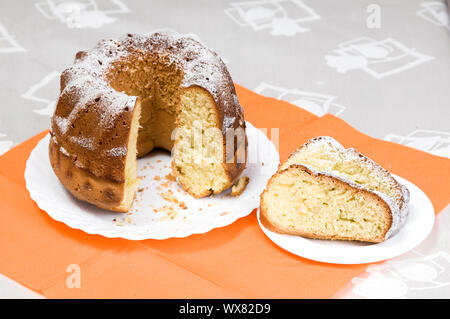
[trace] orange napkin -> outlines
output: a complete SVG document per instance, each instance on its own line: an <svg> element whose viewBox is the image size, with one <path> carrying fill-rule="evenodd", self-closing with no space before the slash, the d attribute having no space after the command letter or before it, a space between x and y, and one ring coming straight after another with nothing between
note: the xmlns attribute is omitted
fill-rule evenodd
<svg viewBox="0 0 450 319"><path fill-rule="evenodd" d="M0 226L0 272L26 286L51 298L295 298L330 298L351 279L365 270L366 265L332 265L307 260L291 254L274 245L262 232L257 224L255 212L229 226L181 239L133 241L118 239L109 239L75 230L50 218L30 199L23 176L27 158L30 152L47 132L43 132L18 146L0 158L0 210L3 214ZM357 131L341 120L330 115L319 118L289 103L261 96L237 85L238 96L245 110L246 119L259 128L279 128L280 154L282 161L297 147L308 139L318 135L329 135L334 137L346 147L352 146L369 156L391 171L415 183L430 197L437 212L441 210L449 203L450 175L450 160L399 145L371 138ZM81 288L68 288L66 282L70 274L66 271L71 264L79 264L81 271Z"/></svg>

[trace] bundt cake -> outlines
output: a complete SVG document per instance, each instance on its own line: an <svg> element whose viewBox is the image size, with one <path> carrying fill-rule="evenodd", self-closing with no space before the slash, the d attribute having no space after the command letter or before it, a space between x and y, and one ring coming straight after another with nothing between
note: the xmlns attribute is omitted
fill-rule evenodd
<svg viewBox="0 0 450 319"><path fill-rule="evenodd" d="M388 171L353 149L345 149L337 141L330 137L318 137L308 141L294 152L285 162L281 163L277 172L269 180L266 190L261 194L260 219L264 226L275 232L298 235L310 238L322 239L353 240L378 243L383 241L395 233L406 218L409 199L409 191L394 179Z"/></svg>
<svg viewBox="0 0 450 319"><path fill-rule="evenodd" d="M172 170L182 188L197 198L219 193L233 185L245 167L247 144L243 112L236 95L234 85L225 65L217 54L193 39L183 36L154 33L146 36L129 34L118 40L102 40L90 51L77 52L74 64L62 73L60 95L51 121L49 153L51 164L55 173L63 185L77 198L105 209L124 212L130 210L139 182L137 175L137 157L142 157L155 148L162 148L172 152Z"/></svg>

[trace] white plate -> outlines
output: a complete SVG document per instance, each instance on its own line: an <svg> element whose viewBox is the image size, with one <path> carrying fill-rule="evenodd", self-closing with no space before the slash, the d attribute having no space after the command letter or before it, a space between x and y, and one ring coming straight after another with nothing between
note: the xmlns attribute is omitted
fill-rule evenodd
<svg viewBox="0 0 450 319"><path fill-rule="evenodd" d="M183 191L176 182L167 180L165 176L170 173L170 156L168 152L156 151L144 158L138 160L138 175L144 178L139 188L143 191L138 192L132 208L128 214L107 211L77 200L62 186L51 168L48 155L49 136L41 140L32 152L27 162L25 174L26 186L32 198L42 210L55 220L62 222L73 228L82 230L90 234L96 234L108 237L119 237L132 240L153 239L166 239L172 237L184 237L194 234L207 232L212 229L229 225L239 218L246 216L259 206L259 196L265 187L269 178L276 172L279 161L279 155L273 143L260 131L247 122L248 152L248 164L242 175L248 176L250 181L245 191L238 197L229 196L229 190L217 195L200 199L195 199ZM170 197L184 203L186 208L173 202ZM173 212L163 208L172 207Z"/></svg>
<svg viewBox="0 0 450 319"><path fill-rule="evenodd" d="M410 197L409 214L402 228L394 235L384 242L376 244L347 241L338 241L311 239L305 238L299 236L275 233L269 230L262 225L260 221L260 213L258 208L258 218L259 224L265 234L278 246L296 255L309 259L326 263L343 264L361 264L381 261L398 256L409 251L418 245L426 238L433 228L435 216L433 205L424 192L415 185L403 178L393 175L397 180L408 188L410 192Z"/></svg>

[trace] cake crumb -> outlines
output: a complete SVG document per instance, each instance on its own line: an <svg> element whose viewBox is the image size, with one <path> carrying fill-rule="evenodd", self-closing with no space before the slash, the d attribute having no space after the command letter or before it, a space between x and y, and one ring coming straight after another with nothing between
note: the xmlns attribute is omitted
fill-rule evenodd
<svg viewBox="0 0 450 319"><path fill-rule="evenodd" d="M128 224L132 224L135 225L135 223L132 218L128 215L124 218L124 221L128 223Z"/></svg>
<svg viewBox="0 0 450 319"><path fill-rule="evenodd" d="M188 208L184 202L180 202L179 205L183 210L184 208L184 210Z"/></svg>
<svg viewBox="0 0 450 319"><path fill-rule="evenodd" d="M174 202L175 200L172 193L170 191L169 189L169 191L160 193L161 197L165 200L170 202Z"/></svg>
<svg viewBox="0 0 450 319"><path fill-rule="evenodd" d="M225 211L221 213L220 216L224 216L230 214L230 212L229 211Z"/></svg>
<svg viewBox="0 0 450 319"><path fill-rule="evenodd" d="M126 225L127 224L137 225L135 223L129 215L126 215L126 216L120 219L114 218L113 221L116 226L120 226L121 227Z"/></svg>
<svg viewBox="0 0 450 319"><path fill-rule="evenodd" d="M184 202L179 201L177 197L175 197L173 192L170 188L167 192L163 192L159 194L163 197L164 201L165 200L175 204L182 209L187 209L186 203Z"/></svg>
<svg viewBox="0 0 450 319"><path fill-rule="evenodd" d="M169 188L169 183L167 182L165 182L160 185L165 188Z"/></svg>
<svg viewBox="0 0 450 319"><path fill-rule="evenodd" d="M233 196L238 196L242 194L246 188L249 182L249 177L247 176L242 176L242 177L238 179L236 183L232 186L232 189L230 195Z"/></svg>
<svg viewBox="0 0 450 319"><path fill-rule="evenodd" d="M159 221L174 220L177 216L178 218L178 213L174 208L172 205L165 205L161 207L160 210L161 211L166 213L166 215L160 218Z"/></svg>
<svg viewBox="0 0 450 319"><path fill-rule="evenodd" d="M121 226L119 227L126 225L122 222L117 220L115 221L114 222L116 226Z"/></svg>
<svg viewBox="0 0 450 319"><path fill-rule="evenodd" d="M170 173L166 175L165 178L170 181L176 181L176 177L174 176Z"/></svg>

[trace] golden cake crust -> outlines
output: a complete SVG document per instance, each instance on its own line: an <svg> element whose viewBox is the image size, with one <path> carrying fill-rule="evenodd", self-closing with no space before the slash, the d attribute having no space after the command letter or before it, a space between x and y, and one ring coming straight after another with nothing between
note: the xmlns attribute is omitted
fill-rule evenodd
<svg viewBox="0 0 450 319"><path fill-rule="evenodd" d="M56 174L62 183L75 197L103 208L122 211L127 210L117 206L124 195L126 158L133 114L136 110L136 105L142 102L141 98L115 90L111 84L118 71L114 64L148 58L154 63L148 66L156 68L158 63L174 70L181 75L180 89L199 87L209 94L215 106L217 126L222 132L224 144L223 152L225 157L226 132L230 129L245 129L243 111L238 101L233 83L225 65L218 55L191 38L156 33L146 36L129 34L118 40L102 40L90 51L77 52L74 64L62 73L60 94L54 114L51 120L50 162ZM230 187L243 170L246 162L223 163ZM239 148L246 148L246 142L242 145L234 145L234 153L238 152Z"/></svg>
<svg viewBox="0 0 450 319"><path fill-rule="evenodd" d="M77 167L70 156L60 151L58 145L50 138L49 154L50 158L50 162L55 173L58 177L60 181L73 195L79 199L93 204L101 208L125 212L127 209L120 209L120 204L124 194L124 184L108 178L99 178L95 176L90 172L82 168Z"/></svg>

